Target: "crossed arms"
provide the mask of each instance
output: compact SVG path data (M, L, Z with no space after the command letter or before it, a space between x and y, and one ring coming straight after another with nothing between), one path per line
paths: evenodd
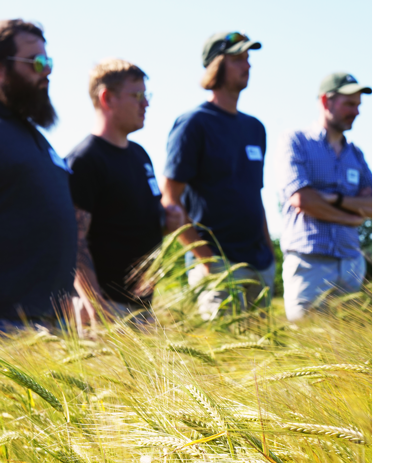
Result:
M361 190L358 196L352 197L344 195L340 209L332 205L337 199L338 195L335 193L321 193L310 187L305 187L294 193L289 200L290 204L295 208L297 213L301 212L315 218L323 221L332 222L355 227L362 225L366 218L372 218L372 189L368 187Z

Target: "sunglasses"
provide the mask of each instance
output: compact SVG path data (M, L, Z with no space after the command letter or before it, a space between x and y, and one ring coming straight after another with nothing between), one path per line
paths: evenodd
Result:
M149 93L145 91L139 91L137 92L131 92L130 95L134 97L137 101L138 103L142 103L146 100L149 103L152 97L152 93Z
M223 41L220 48L220 52L222 52L226 50L235 44L242 41L249 41L249 38L245 35L241 34L237 32L235 32L227 35Z
M40 55L36 55L33 59L28 58L16 57L7 57L8 60L14 61L18 61L32 64L35 71L35 72L40 73L47 67L51 71L53 67L53 62L52 58L47 57L44 55L38 54Z

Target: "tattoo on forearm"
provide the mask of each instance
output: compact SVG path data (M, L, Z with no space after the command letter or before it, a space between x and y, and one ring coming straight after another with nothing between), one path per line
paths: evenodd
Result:
M80 209L76 208L76 216L78 231L78 242L77 265L77 270L82 272L86 274L88 270L94 273L94 267L92 257L91 257L86 238L90 226L91 220L91 214L87 212Z

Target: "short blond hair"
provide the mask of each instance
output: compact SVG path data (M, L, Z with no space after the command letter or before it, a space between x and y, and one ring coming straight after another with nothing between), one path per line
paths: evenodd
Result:
M207 67L204 75L201 81L201 85L204 89L209 90L215 90L222 87L225 73L225 66L224 62L225 56L220 54L219 56L215 57Z
M99 100L98 98L99 92L103 87L114 92L118 92L127 78L131 79L135 81L139 80L143 80L148 77L139 67L127 61L120 59L111 58L103 60L90 71L89 82L89 93L92 101L95 107L98 107Z

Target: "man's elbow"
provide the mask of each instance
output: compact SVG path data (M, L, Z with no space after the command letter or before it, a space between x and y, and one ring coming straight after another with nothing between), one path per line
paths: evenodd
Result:
M292 195L289 201L291 206L297 209L303 209L306 205L307 202L304 194L303 194L299 191Z
M181 197L185 188L185 184L165 177L161 177L160 188L162 195L161 202L164 207L175 205L181 206Z

